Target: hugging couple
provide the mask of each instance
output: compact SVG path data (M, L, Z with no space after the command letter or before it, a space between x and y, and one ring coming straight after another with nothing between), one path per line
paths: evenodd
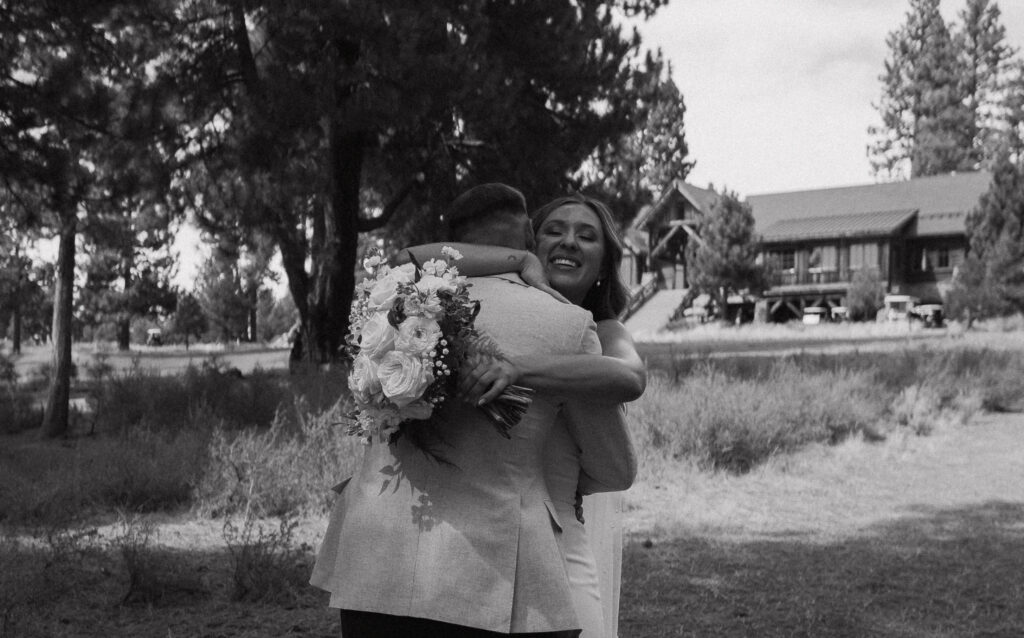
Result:
M450 245L463 254L457 269L471 281L470 296L481 303L475 325L498 344L505 358L483 360L460 369L460 398L443 404L440 426L447 464L430 458L403 436L393 443L370 442L356 474L341 485L310 583L330 592L330 607L340 609L343 638L522 636L605 638L616 637L622 544L621 493L635 479L636 459L620 405L642 394L647 376L631 338L617 318L628 300L618 272L623 248L607 207L581 194L556 199L528 216L523 194L504 184L479 185L457 197L446 216L452 242L407 248L399 260L423 262L443 258L442 249ZM496 398L511 383L535 389L534 400L520 421L504 439L476 406Z

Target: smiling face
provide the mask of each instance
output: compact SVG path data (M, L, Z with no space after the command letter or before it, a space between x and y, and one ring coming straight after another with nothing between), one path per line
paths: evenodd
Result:
M590 289L601 276L605 250L605 240L600 219L596 213L583 204L570 203L553 210L541 223L536 232L536 253L546 270L547 275L552 286L574 303L580 304Z

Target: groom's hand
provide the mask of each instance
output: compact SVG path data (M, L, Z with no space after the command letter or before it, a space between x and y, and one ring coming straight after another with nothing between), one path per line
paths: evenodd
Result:
M519 377L519 371L514 364L506 360L487 356L479 356L466 361L460 369L459 384L459 393L463 400L476 406L483 405L498 397L509 385L513 385Z

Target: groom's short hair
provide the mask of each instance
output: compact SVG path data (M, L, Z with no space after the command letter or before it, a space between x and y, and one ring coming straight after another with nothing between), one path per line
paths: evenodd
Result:
M520 218L527 221L528 232L529 228L525 197L519 190L502 183L485 183L469 189L454 200L447 216L450 238L455 241L470 240L478 231L485 230L491 226L506 226L510 218ZM527 232L525 240L527 246L531 245L532 234ZM477 240L470 243L484 243Z

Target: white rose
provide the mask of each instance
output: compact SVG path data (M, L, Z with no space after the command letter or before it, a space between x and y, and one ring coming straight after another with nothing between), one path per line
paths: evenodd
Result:
M414 283L416 268L411 262L397 267L390 270L388 274L400 283Z
M378 365L366 355L360 354L354 359L352 369L348 378L348 387L361 401L368 402L372 395L381 391L381 385L377 375Z
M425 262L422 267L422 271L424 275L442 276L446 272L448 265L446 261L437 259L433 259Z
M433 319L442 313L443 309L439 298L436 293L429 293L425 298L420 301L419 308L420 312L425 316Z
M398 335L395 340L395 348L414 356L422 356L433 351L441 335L441 329L437 322L432 319L420 316L406 318L399 326Z
M448 280L444 278L432 275L425 275L415 284L418 291L429 294L444 291L454 292L455 286Z
M398 296L398 280L389 273L374 282L369 294L368 299L370 307L387 310L391 308Z
M381 383L383 392L399 409L420 398L433 381L433 377L430 366L423 363L421 359L399 351L393 351L385 354L378 367L378 377Z
M399 332L388 322L386 313L379 312L373 314L363 325L359 346L362 354L378 359L387 352L393 349L395 340Z
M462 260L463 256L459 251L452 247L448 246L444 246L442 249L442 254L454 260Z

